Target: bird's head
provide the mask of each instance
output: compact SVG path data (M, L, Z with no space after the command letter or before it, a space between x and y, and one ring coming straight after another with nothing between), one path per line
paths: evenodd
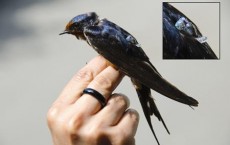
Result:
M86 39L83 33L85 27L90 26L92 26L98 23L99 21L99 19L96 13L94 12L90 12L88 13L82 14L75 17L70 20L68 24L67 24L65 29L64 32L63 32L58 35L67 34L71 34L76 36L78 40L79 38L85 40L86 40Z

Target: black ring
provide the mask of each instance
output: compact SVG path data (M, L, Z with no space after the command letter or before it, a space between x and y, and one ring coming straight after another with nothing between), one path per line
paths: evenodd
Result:
M83 94L88 94L92 96L97 99L100 103L102 107L102 108L106 105L106 101L102 94L101 94L97 91L91 88L86 88L83 90Z

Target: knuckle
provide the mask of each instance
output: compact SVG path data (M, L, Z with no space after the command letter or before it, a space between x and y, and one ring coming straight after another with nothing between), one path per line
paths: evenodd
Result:
M63 125L65 132L68 132L66 133L70 135L70 136L78 134L78 130L77 126L78 126L80 125L76 125L80 123L75 121L76 120L71 120L69 121L65 124L63 124Z
M47 113L47 115L46 116L48 125L51 126L54 124L54 121L55 123L58 117L58 111L59 113L58 109L59 111L58 107L51 107Z
M94 83L95 86L99 86L104 89L107 90L113 87L113 82L108 78L102 75L101 75L97 77L96 78L94 81L95 85Z
M133 122L139 122L139 114L136 110L132 109L128 109L127 113L128 113L130 117Z
M85 138L85 140L98 141L102 135L103 134L101 128L98 126L94 126L96 125L92 126L86 130L85 130L84 134L81 135Z
M71 136L79 134L79 131L80 129L83 125L85 119L85 115L84 115L83 111L79 111L77 114L73 115L69 114L68 111L69 110L62 111L64 112L59 112L60 108L55 106L50 108L47 114L47 123L50 129L53 129L58 130L62 132L64 132L68 135Z
M128 108L126 107L128 107L130 103L128 97L124 96L126 95L120 94L114 94L111 96L111 100L113 104L114 103L119 106L124 107Z
M93 72L91 70L87 69L83 69L78 72L77 73L74 77L74 80L79 81L83 81L90 82L93 78Z
M83 127L83 124L85 119L85 115L82 113L77 113L77 114L69 119L66 124L65 127L66 132L71 135L75 135L78 134L78 131L81 130L79 129Z

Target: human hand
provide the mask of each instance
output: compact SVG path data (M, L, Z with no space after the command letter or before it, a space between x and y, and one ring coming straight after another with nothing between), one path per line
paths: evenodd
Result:
M112 67L108 65L108 62L103 57L99 56L91 61L74 76L67 85L59 97L53 104L47 114L47 120L53 140L54 145L134 145L135 141L134 137L137 129L139 118L138 113L132 109L127 109L129 106L129 102L128 98L121 94L111 94L120 82L124 75ZM82 93L85 88L93 88L103 95L107 101L106 107L102 108L98 100L91 95Z

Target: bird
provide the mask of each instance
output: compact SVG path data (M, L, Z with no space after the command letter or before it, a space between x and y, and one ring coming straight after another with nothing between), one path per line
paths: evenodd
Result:
M92 48L102 56L110 63L126 75L130 77L138 95L144 114L152 132L158 144L160 144L154 131L151 121L151 115L155 115L162 123L168 133L170 133L157 107L151 94L151 89L169 98L182 103L186 104L190 106L198 106L198 101L187 95L178 89L173 85L163 78L154 66L153 66L148 57L141 47L137 41L132 35L122 28L114 23L106 19L99 19L98 15L94 12L89 12L82 14L78 15L70 20L67 24L64 31L60 35L66 34L70 34L74 35L78 39L86 41Z
M163 2L163 59L218 59L218 58L209 45L206 41L207 37L202 35L197 26L190 19L177 9L168 3L167 2Z

